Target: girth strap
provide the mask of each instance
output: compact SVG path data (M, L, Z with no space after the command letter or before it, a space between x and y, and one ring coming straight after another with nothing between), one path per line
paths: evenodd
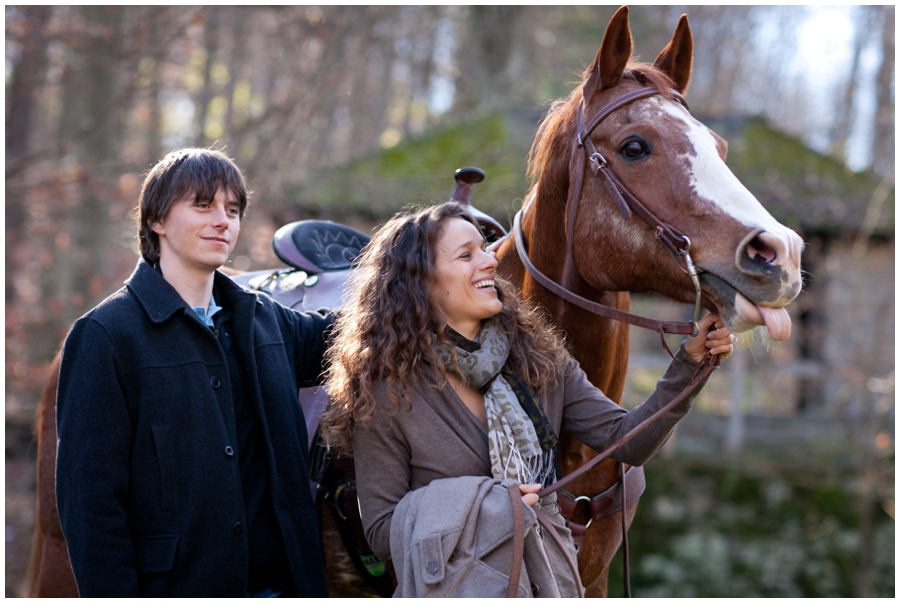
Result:
M557 503L561 510L562 515L566 518L576 544L576 548L580 553L585 533L593 521L616 513L624 509L621 495L622 483L619 479L615 484L605 491L593 497L582 496L576 497L565 489L559 489ZM639 466L632 466L625 472L626 496L624 507L628 507L639 500L646 487L646 481L643 468ZM587 515L588 519L586 523L578 523L572 520L579 506L587 506Z

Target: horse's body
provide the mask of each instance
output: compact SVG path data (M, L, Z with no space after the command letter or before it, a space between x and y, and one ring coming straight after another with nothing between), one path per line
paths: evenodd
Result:
M590 161L578 162L579 106L584 101L582 121L590 120L598 108L630 91L655 86L660 93L625 104L597 124L591 124L590 141L632 193L665 223L674 225L690 239L690 254L700 271L703 305L718 312L735 332L764 324L775 339L785 338L791 326L783 307L800 292L800 237L777 223L724 166L725 143L695 120L674 99L686 90L690 75L692 39L683 16L671 41L652 67L629 64L632 46L625 7L612 18L599 51L581 84L568 99L555 105L540 129L532 153L532 173L537 176L522 216L522 235L535 266L552 279L585 298L622 310L630 308L629 292L654 291L677 301L694 303L697 291L681 266L663 246L653 228L612 201L608 189L590 173L578 174ZM628 360L628 325L598 317L561 299L537 283L521 262L511 238L498 246L499 273L519 287L525 297L545 308L551 320L566 334L567 344L593 383L614 400L621 400ZM56 512L53 485L55 446L54 406L56 377L52 374L40 403L38 429L38 515L30 574L32 596L76 596L76 592ZM585 534L578 564L587 596L606 596L609 565L623 538L620 512L594 521ZM355 575L327 513L323 516L323 540L328 566L329 587L333 596L358 596L372 590ZM567 487L574 496L593 497L615 485L618 476L615 462L606 461ZM561 437L563 472L567 475L597 454L564 433ZM634 502L625 511L629 525L637 508ZM278 288L269 291L278 299Z
M694 303L697 295L691 280L646 220L619 207L602 179L591 173L585 147L599 153L624 186L663 223L675 226L690 239L689 253L700 272L703 306L719 313L734 332L765 324L774 339L785 339L791 324L784 308L800 291L800 237L774 220L724 165L725 142L695 120L677 100L689 84L692 56L692 36L683 15L672 39L652 66L631 63L632 41L624 6L611 20L601 46L581 85L564 101L557 103L543 122L532 148L530 172L537 179L522 211L522 234L535 268L581 297L627 312L630 306L629 292L653 291L680 302ZM592 382L614 400L621 400L628 358L628 325L599 317L565 301L536 282L524 266L511 239L498 248L499 272L519 287L525 297L545 308L555 324L565 332L568 345ZM587 531L578 564L588 596L606 596L609 565L623 538L620 513L594 521ZM572 495L591 497L614 485L618 476L614 460L606 460L568 487ZM561 436L563 473L568 475L597 454L563 432ZM626 95L648 88L657 87L659 93L632 101ZM629 506L626 521L631 522L637 503ZM613 103L613 112L591 119Z

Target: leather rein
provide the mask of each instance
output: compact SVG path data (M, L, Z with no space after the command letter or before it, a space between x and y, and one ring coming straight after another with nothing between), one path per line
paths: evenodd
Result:
M579 105L576 116L578 133L573 154L578 163L573 194L567 205L566 218L567 255L572 258L575 221L584 183L585 164L589 163L593 174L600 179L625 219L636 213L655 229L656 236L663 242L678 266L690 277L696 293L696 301L692 322L661 321L643 317L606 306L580 296L548 277L535 267L527 252L521 225L521 214L528 206L523 207L514 217L513 234L518 255L528 273L542 286L567 302L593 313L610 319L657 331L667 352L674 357L665 340L665 333L697 335L701 305L701 293L698 271L690 255L691 240L680 230L658 218L625 187L589 137L592 131L607 117L616 110L637 100L661 94L655 87L644 87L619 96L605 105L584 125L584 99ZM537 496L542 497L561 489L608 458L647 427L669 411L693 392L718 365L719 359L707 355L684 390L650 417L644 420L597 456L574 471L539 492ZM626 491L626 475L623 465L619 463L623 542L626 598L630 596L627 526L625 510L628 503ZM585 497L573 498L574 502L568 506L572 512L579 502L588 502L593 512L592 499ZM687 108L687 103L676 91L670 91L674 98ZM601 515L592 515L586 526L579 526L583 535L592 520ZM536 509L539 521L543 515ZM604 514L617 511L618 506ZM563 489L561 494L569 494Z

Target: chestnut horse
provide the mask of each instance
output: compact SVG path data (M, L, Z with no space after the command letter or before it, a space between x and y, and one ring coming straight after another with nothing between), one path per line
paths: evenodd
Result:
M630 310L629 292L651 291L680 302L695 304L699 292L703 307L718 312L735 333L764 325L773 339L784 340L792 327L785 307L801 289L800 260L802 241L798 235L777 222L724 165L727 143L692 117L681 97L689 85L694 45L686 16L682 16L668 45L651 65L634 61L627 7L621 7L610 21L597 55L571 96L554 104L538 130L530 155L529 173L534 183L520 214L521 237L535 268L560 286L588 300L622 311ZM618 402L622 396L628 359L628 324L599 317L547 290L523 264L512 236L498 247L499 273L517 285L525 297L542 306L566 335L568 345L594 385ZM621 513L594 520L585 534L578 565L588 596L606 596L609 565L622 540ZM567 488L573 496L591 498L617 483L617 464L607 459ZM569 474L598 454L563 432L561 438L563 474ZM627 523L634 517L636 501L627 507ZM689 277L691 258L698 283ZM676 243L674 250L665 244L667 237Z
M784 308L800 291L800 237L773 219L724 165L726 143L690 116L679 100L689 84L693 38L683 15L670 42L651 66L630 60L633 46L625 6L611 19L599 51L580 84L567 99L556 103L542 124L532 148L529 170L535 181L521 215L521 236L535 267L557 283L585 298L625 312L630 308L629 292L653 291L680 302L695 303L700 288L703 307L719 312L733 331L744 331L763 324L775 340L787 338L791 322ZM525 269L512 236L498 245L499 272L519 287L524 296L544 307L555 324L564 331L570 348L594 384L617 402L623 392L628 355L628 326L590 313L550 292ZM55 448L54 413L57 357L38 410L38 514L30 573L30 596L78 596L56 513L53 483ZM588 525L579 556L579 568L588 596L606 596L609 565L622 540L621 512L596 519L572 517ZM367 585L354 574L326 513L323 522L331 596L360 596ZM597 498L599 493L614 489L618 479L615 462L605 461L567 487L573 497ZM597 454L562 432L563 473L568 475ZM668 225L687 243L673 254L660 237ZM678 259L681 254L693 259L699 281L695 285ZM609 169L621 184L607 184L590 172ZM625 522L633 520L637 502L628 503ZM638 210L622 199L632 195L643 203Z

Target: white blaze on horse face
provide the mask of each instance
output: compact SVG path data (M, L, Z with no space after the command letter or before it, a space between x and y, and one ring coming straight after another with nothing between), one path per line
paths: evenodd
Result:
M774 219L749 190L738 180L719 155L716 140L708 128L694 118L679 104L656 97L655 99L667 114L685 124L684 132L692 144L695 154L688 157L691 163L692 185L698 196L711 201L736 220L749 228L761 229L787 238L797 235Z
M754 259L760 252L755 245L765 248L766 261L780 268L788 278L772 282L778 288L762 295L758 304L750 301L739 290L735 299L738 320L733 324L736 328L745 322L749 326L764 323L772 337L777 340L787 339L790 332L790 319L783 307L795 298L801 288L800 261L803 244L802 240L795 232L781 224L770 215L729 169L719 154L716 139L708 128L692 117L682 105L656 97L652 100L661 111L684 125L684 132L693 148L693 155L689 151L685 157L690 165L691 186L699 197L712 203L748 229L748 235L738 250L737 265L742 265L741 253ZM757 294L763 293L757 288Z

